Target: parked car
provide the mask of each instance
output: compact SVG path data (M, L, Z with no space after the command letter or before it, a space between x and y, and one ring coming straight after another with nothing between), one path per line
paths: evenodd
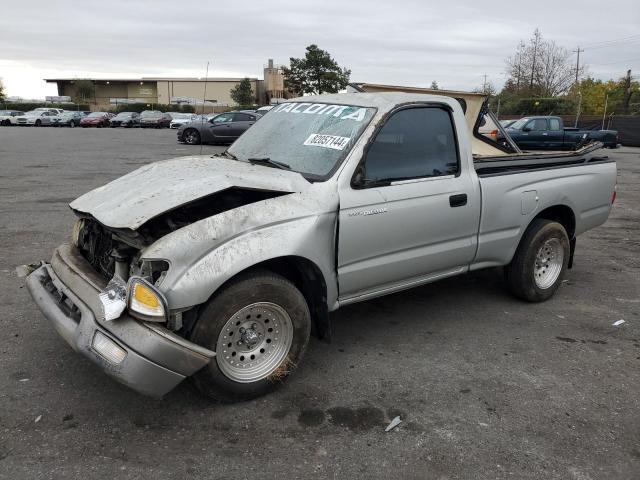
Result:
M179 142L195 145L202 143L232 143L255 123L259 116L254 113L249 113L237 111L232 111L216 115L205 123L199 122L193 122L182 126L178 129L177 136Z
M0 125L6 126L15 125L17 124L17 117L23 116L25 112L14 110L0 110Z
M140 116L140 126L143 128L169 128L171 120L171 116L169 114L159 111L143 111Z
M531 303L547 300L561 287L563 276L573 263L577 236L607 221L615 197L616 165L593 144L574 152L526 154L479 137L476 127L486 96L466 93L466 117L457 99L462 93L438 94L385 93L306 96L278 105L222 154L183 157L144 166L71 202L70 208L78 216L70 243L58 247L50 261L33 265L26 284L35 302L66 341L115 379L145 395L163 396L188 376L203 393L219 401L243 400L265 394L284 382L300 363L312 331L319 336L329 336L331 310L481 268L504 267L507 287L517 297ZM459 284L459 295L464 295L464 284Z
M52 113L55 115L57 115L64 112L64 109L57 108L43 107L38 107L40 108L36 108L32 111L47 111Z
M183 125L189 123L199 116L194 114L188 113L176 113L171 115L172 119L170 123L170 129L176 129Z
M111 113L105 112L93 112L80 120L80 126L84 128L90 127L94 127L101 128L110 126L110 121L115 115Z
M77 111L66 111L51 118L52 126L56 127L61 126L68 126L72 128L80 125L81 120L85 117L84 113Z
M619 144L618 132L613 130L583 130L565 127L561 117L553 116L532 116L519 119L507 127L507 131L512 139L520 148L530 150L544 149L561 150L572 150L589 141L600 141L608 148L617 148Z
M110 127L125 127L130 128L140 126L140 114L137 112L120 112L114 117L110 120Z
M256 111L257 114L262 115L266 114L269 111L275 107L272 105L266 105L268 106L263 106L258 108Z
M47 126L51 124L51 120L56 114L51 112L47 110L35 110L24 113L24 115L16 117L16 124L20 126L34 126L38 127L43 126Z

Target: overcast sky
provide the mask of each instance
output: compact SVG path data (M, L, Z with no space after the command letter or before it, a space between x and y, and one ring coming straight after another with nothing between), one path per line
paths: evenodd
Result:
M289 57L303 57L305 47L313 42L330 52L340 65L352 69L351 81L419 86L427 86L435 79L441 88L466 90L482 85L484 73L498 89L504 82L504 59L513 53L519 41L528 39L537 26L544 36L573 51L579 44L586 50L581 56L593 76L604 79L623 76L627 68L640 72L640 2L636 0L617 0L613 5L601 0L524 2L513 0L506 2L467 0L430 2L415 0L396 0L380 2L369 0L315 1L235 1L159 0L137 1L111 0L100 2L49 0L4 0L0 20L0 73L8 94L31 98L58 94L54 85L46 85L42 78L74 77L121 78L143 76L174 76L204 77L206 61L212 61L209 76L248 76L262 78L262 68L269 57L279 64L288 64Z

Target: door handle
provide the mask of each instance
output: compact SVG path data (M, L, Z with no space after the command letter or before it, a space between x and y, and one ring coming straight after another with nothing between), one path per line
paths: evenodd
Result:
M457 195L452 195L449 197L449 201L451 208L463 206L467 204L467 194L455 194Z

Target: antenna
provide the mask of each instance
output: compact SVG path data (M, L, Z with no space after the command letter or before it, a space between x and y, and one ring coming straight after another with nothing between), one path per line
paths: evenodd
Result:
M207 63L206 69L205 80L203 98L203 105L201 121L201 129L204 122L205 105L206 99L207 83L208 79L209 61ZM202 135L201 134L200 143L200 155L202 155L203 145L202 139Z

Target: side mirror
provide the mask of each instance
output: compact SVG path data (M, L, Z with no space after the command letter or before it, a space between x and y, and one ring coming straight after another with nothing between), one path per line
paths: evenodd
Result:
M524 132L530 132L531 130L531 128L529 127L525 127L521 130Z

